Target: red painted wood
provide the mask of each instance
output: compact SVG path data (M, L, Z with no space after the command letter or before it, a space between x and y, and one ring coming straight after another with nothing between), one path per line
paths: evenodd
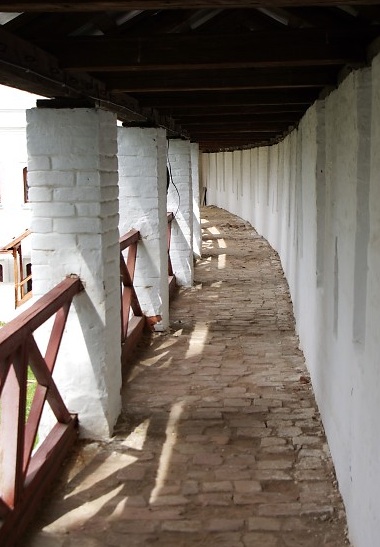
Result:
M63 334L67 319L71 303L71 301L65 303L62 308L57 311L53 327L51 333L45 356L45 360L48 367L51 372L54 367L58 353Z
M171 281L170 278L173 278L174 275L170 256L171 235L172 222L174 218L174 214L170 211L167 215L168 222L167 235L168 263L168 267L169 285Z
M146 323L145 317L131 317L130 324L127 336L123 345L122 346L122 352L121 356L122 368L125 372L127 366L131 360L132 356L137 344L141 337L143 333Z
M23 460L24 440L26 394L27 362L25 348L23 344L12 356L12 364L8 372L7 379L4 386L1 399L2 407L1 417L0 444L2 456L2 472L0 476L0 491L3 502L13 509L21 497L23 482L23 473L22 464Z
M76 277L68 277L41 298L27 310L0 329L0 360L14 351L23 341L28 335L40 326L56 312L68 301L72 299L75 295L83 289L80 279Z
M122 295L122 317L123 321L122 326L122 341L123 343L127 335L128 330L129 320L131 301L131 288L127 287L124 287Z
M132 311L132 317L142 317L143 315L133 284L136 263L137 251L137 245L140 238L140 234L137 230L132 230L120 239L120 268L122 285L121 306L121 337L122 343L125 343L128 335ZM122 251L128 249L127 257L125 258Z
M137 242L140 238L140 232L134 229L132 229L123 236L121 237L119 241L120 245L120 250L122 251L124 250L132 244Z
M71 417L61 397L51 374L52 372L43 358L37 345L32 336L29 342L29 363L37 380L38 384L32 403L29 416L25 428L25 437L24 460L23 466L24 472L27 470L32 452L45 402L47 400L58 422L67 424L70 421Z
M52 373L59 349L70 305L74 295L84 288L77 277L70 277L63 281L17 318L0 330L0 377L1 399L0 450L2 457L0 464L0 516L3 520L0 530L0 546L13 545L16 537L36 508L33 500L39 499L57 467L66 453L66 449L76 436L77 420L68 412L52 378ZM45 400L49 403L58 421L57 425L48 436L36 454L31 456ZM45 358L42 355L33 337L33 331L56 313ZM32 368L38 383L28 418L26 423L26 397L28 364Z
M6 359L0 360L0 397L5 383L11 362L10 355L5 358Z
M51 483L57 475L61 467L62 463L68 452L76 440L78 435L78 423L76 415L72 415L72 419L68 425L57 424L53 429L32 460L30 468L25 483L25 487L22 498L13 511L9 512L6 516L0 529L0 545L3 547L13 547L23 534L27 526L33 517L44 495L48 493L51 487Z
M23 470L25 475L30 462L32 452L36 439L39 425L47 394L48 388L41 385L37 385L35 393L28 418L28 419L25 425L25 441L23 463Z
M128 254L126 263L130 278L133 284L133 282L136 262L137 250L137 243L133 243L135 244L130 245L128 249Z

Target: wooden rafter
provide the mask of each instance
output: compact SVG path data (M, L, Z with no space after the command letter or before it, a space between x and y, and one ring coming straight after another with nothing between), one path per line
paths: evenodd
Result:
M241 8L250 8L259 6L264 3L259 0L242 0L239 2L232 0L188 0L185 2L182 0L99 0L95 1L87 0L60 0L56 1L46 0L6 0L0 2L0 8L2 11L15 12L32 11L41 12L46 11L55 12L59 12L69 11L73 12L96 11L122 11L140 9L146 10L163 9L203 9L216 7L225 9L236 8L237 6ZM341 5L370 5L378 3L373 0L349 0L349 2L342 0L315 0L311 3L306 2L306 0L269 0L264 4L267 6L297 6L314 5L318 6Z
M103 36L77 37L60 40L40 41L39 45L59 58L61 66L74 71L98 72L103 71L135 71L158 70L218 69L258 67L324 66L363 62L366 58L366 45L371 38L377 36L380 32L378 28L367 28L363 31L347 29L341 30L299 29L287 31L263 32L256 32L237 35L220 35L166 34L157 36L127 37L111 37Z
M307 89L294 91L284 90L256 90L228 92L196 92L198 93L189 92L178 94L163 93L154 95L148 93L136 95L141 105L161 108L167 108L174 113L176 108L183 110L193 106L206 108L218 106L223 106L227 107L234 106L283 105L302 105L306 107L314 102L318 96L318 91Z
M317 99L326 95L348 71L366 65L369 59L368 47L380 34L380 5L370 0L315 0L311 3L304 0L243 0L116 0L36 1L0 0L0 12L12 11L11 15L2 14L4 23L0 30L0 83L54 98L54 102L37 105L58 108L69 99L114 111L126 125L157 126L166 127L169 136L183 136L208 147L240 147L277 142L297 123L310 105Z
M50 97L67 97L75 99L92 99L97 106L115 112L120 120L144 123L153 123L166 127L169 131L176 134L180 133L180 128L176 127L172 120L162 117L156 112L149 110L143 111L135 99L124 94L120 96L115 96L107 90L105 84L83 72L72 74L61 68L60 64L55 56L32 44L0 28L0 84L12 86L33 93Z
M140 92L148 92L155 93L165 91L193 91L224 90L228 91L242 89L278 89L323 87L335 83L336 79L336 67L327 67L306 69L297 67L292 69L283 70L267 69L245 69L209 70L206 78L203 70L172 72L174 71L147 71L143 73L119 73L115 74L103 73L100 77L110 91L131 93Z

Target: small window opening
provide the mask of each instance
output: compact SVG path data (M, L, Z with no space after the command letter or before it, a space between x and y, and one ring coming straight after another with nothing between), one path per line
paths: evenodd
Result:
M28 176L27 167L24 167L23 170L23 179L24 197L24 202L27 203L29 202L29 195Z

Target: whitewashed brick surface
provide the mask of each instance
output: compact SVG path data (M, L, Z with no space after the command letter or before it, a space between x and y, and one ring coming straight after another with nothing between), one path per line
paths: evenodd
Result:
M118 129L120 205L120 234L123 235L133 228L140 231L141 238L138 247L134 284L142 310L148 317L155 316L161 316L162 320L156 325L157 330L167 329L169 322L168 265L167 252L166 165L166 133L163 129L149 128L128 128L122 127Z
M77 273L85 286L85 291L75 298L60 351L54 375L66 403L71 411L78 412L82 436L102 438L110 435L120 411L121 366L120 359L120 311L118 206L117 139L116 119L113 114L94 109L32 109L27 112L28 163L30 192L33 199L32 214L32 236L33 290L35 297L41 296L68 275Z
M191 145L189 141L175 139L169 141L169 159L173 181L177 189L171 183L168 192L168 210L176 214L175 219L172 224L171 255L173 268L178 284L184 286L191 286L193 283L194 269L193 246L193 198L191 164Z

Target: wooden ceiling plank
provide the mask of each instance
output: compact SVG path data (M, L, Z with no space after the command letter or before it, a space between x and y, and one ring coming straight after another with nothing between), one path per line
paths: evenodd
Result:
M126 35L130 36L134 35L168 33L182 31L189 31L190 27L187 23L193 11L191 10L161 10L163 11L143 12L151 15L145 18L142 22L128 29Z
M28 14L21 15L4 26L6 30L15 34L18 36L27 40L36 36L43 36L46 38L56 39L59 37L65 37L77 29L81 27L90 20L93 14L89 13L79 13L69 14L65 13L45 14Z
M162 9L204 9L221 8L225 9L236 8L237 0L188 0L185 2L181 0L70 0L59 0L55 1L49 0L1 0L0 5L1 11L8 12L26 11L45 12L69 11L73 12L96 11L121 11L139 9L147 10ZM314 0L313 5L321 6L334 5L374 5L378 2L374 0L334 0ZM289 6L308 5L305 0L268 0L263 4L266 6ZM245 8L249 8L259 6L264 3L259 0L241 0L238 7Z
M259 105L300 105L307 106L313 103L318 97L318 93L314 90L308 90L284 91L274 90L264 91L258 90L237 92L231 93L216 92L204 93L184 93L176 95L166 94L162 94L155 96L148 94L138 94L136 97L142 106L173 109L177 108L184 109L193 106L198 107L202 106L208 108L218 106L246 106L250 105L254 106Z
M241 115L245 116L256 115L267 115L272 116L282 112L283 116L287 113L294 114L298 119L304 111L309 103L305 105L294 104L260 105L233 105L225 106L211 105L204 107L188 106L184 109L176 110L178 109L161 108L160 112L168 114L171 112L172 116L177 120L185 119L184 120L197 118L206 115L211 117L232 116Z
M293 123L299 119L299 112L293 113L277 113L275 117L271 114L230 114L214 116L210 115L200 115L196 118L192 117L181 116L176 118L182 125L190 128L192 126L201 123L219 125L230 123L236 124L241 123L270 122L274 120L281 122Z
M169 34L139 37L110 37L106 36L76 37L62 40L38 41L39 46L58 56L62 67L74 70L96 72L109 71L181 70L194 69L268 67L331 65L364 62L366 58L366 44L380 33L380 28L370 27L363 30L340 30L300 29L271 32L266 31L235 35L219 35Z
M154 111L141 109L136 100L126 95L114 95L108 92L102 83L85 74L70 74L60 68L57 60L52 56L26 41L11 34L0 27L0 83L47 97L58 97L87 98L96 101L96 105L116 113L121 121L137 121L142 123L150 119L159 125L167 128L169 132L176 132L180 131L172 120L165 118Z
M277 113L275 117L271 114L253 114L249 115L243 114L231 114L214 116L206 115L200 116L196 118L183 116L176 118L182 126L188 128L189 130L194 126L201 124L205 124L219 126L230 124L231 125L240 125L258 123L272 123L277 122L290 124L299 119L299 113Z
M208 71L207 78L204 71L181 71L177 72L169 71L149 71L142 73L124 73L112 74L107 73L95 74L95 76L105 82L108 89L114 92L153 92L182 91L255 89L321 87L335 84L337 77L337 68L323 67L325 68L294 70L286 70L244 69Z
M238 124L234 125L230 124L219 126L200 125L191 127L191 135L196 136L208 134L231 134L229 135L244 133L278 133L287 130L290 124L278 122L268 123Z

